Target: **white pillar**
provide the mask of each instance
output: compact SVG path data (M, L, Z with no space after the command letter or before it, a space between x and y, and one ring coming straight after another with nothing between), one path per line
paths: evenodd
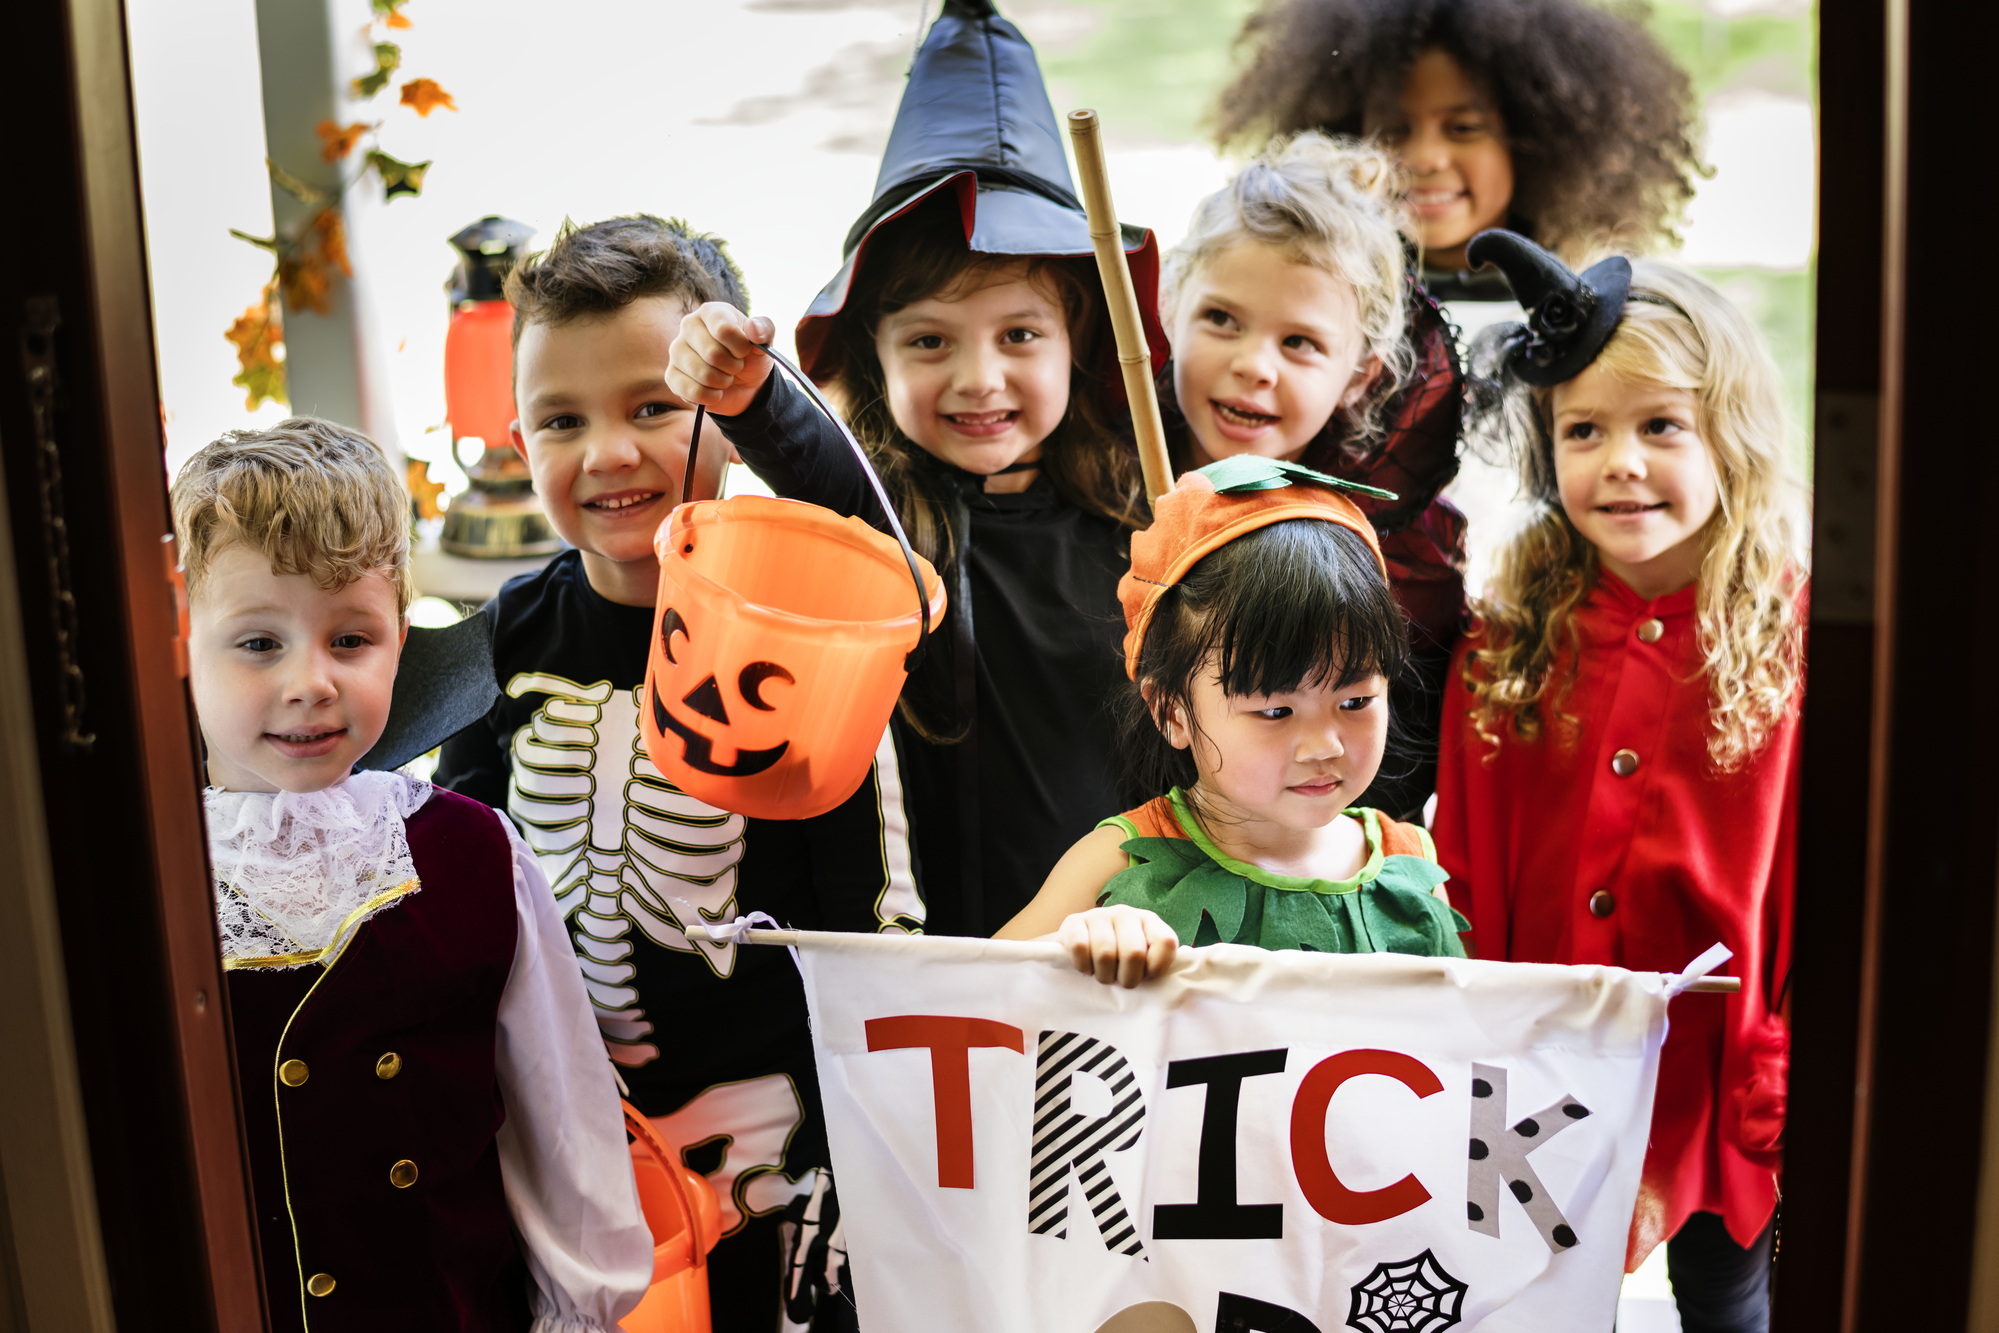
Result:
M325 162L316 126L327 119L342 125L379 115L392 100L394 84L372 105L354 99L350 82L374 71L369 0L257 0L265 128L270 161L308 185L337 198L342 177L354 177L357 161ZM385 448L400 469L400 452L387 373L369 292L367 260L370 225L384 203L381 187L371 174L342 197L353 278L334 273L328 294L328 314L285 308L286 374L291 410L296 414L320 416L365 432ZM307 225L321 206L302 201L272 180L273 216L279 236Z

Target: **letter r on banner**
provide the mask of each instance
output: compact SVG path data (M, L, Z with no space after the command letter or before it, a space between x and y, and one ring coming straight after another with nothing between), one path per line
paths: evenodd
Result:
M1341 1225L1359 1225L1383 1221L1415 1209L1430 1199L1430 1193L1412 1174L1374 1191L1352 1191L1340 1181L1331 1166L1325 1144L1326 1119L1333 1094L1350 1078L1372 1073L1396 1079L1422 1099L1443 1091L1443 1085L1432 1070L1412 1057L1387 1050L1359 1049L1339 1053L1316 1064L1302 1080L1293 1105L1291 1139L1294 1173L1308 1201L1321 1216Z
M990 1020L954 1016L906 1015L866 1020L865 1027L869 1051L927 1047L931 1055L939 1187L972 1189L974 1185L973 1126L971 1110L968 1051L974 1047L1000 1047L1024 1054L1024 1034L1020 1028Z
M1104 1162L1104 1153L1130 1149L1141 1137L1146 1110L1141 1090L1124 1057L1111 1044L1073 1032L1042 1031L1037 1052L1034 1132L1029 1173L1029 1232L1067 1238L1067 1205L1072 1166L1106 1249L1148 1261L1137 1229ZM1074 1110L1074 1077L1085 1073L1105 1083L1113 1103L1105 1116L1085 1115Z

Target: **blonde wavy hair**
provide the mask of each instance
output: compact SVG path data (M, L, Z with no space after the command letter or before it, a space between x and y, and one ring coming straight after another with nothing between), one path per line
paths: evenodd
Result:
M1616 331L1594 364L1615 378L1688 390L1698 398L1697 429L1716 475L1719 495L1697 581L1696 626L1710 693L1709 759L1721 773L1742 768L1795 703L1804 672L1803 597L1808 571L1804 488L1792 462L1777 370L1756 328L1716 288L1684 268L1656 261L1634 261L1632 295ZM1466 660L1465 675L1475 729L1494 747L1507 730L1521 740L1534 740L1550 720L1573 724L1560 710L1574 673L1556 671L1561 648L1580 649L1571 615L1597 581L1597 552L1569 520L1560 503L1551 430L1552 390L1510 385L1477 428L1517 457L1523 492L1535 508L1522 529L1501 549L1492 583L1473 607L1485 640ZM1475 368L1489 368L1500 350L1497 336L1487 336L1474 347Z
M318 418L296 417L264 430L230 432L196 452L178 471L171 492L174 526L189 596L198 599L212 559L233 543L263 553L275 574L304 574L326 591L337 591L372 573L383 572L398 591L398 613L407 611L416 594L410 564L410 500L380 447L361 434Z
M1170 330L1180 313L1179 304L1192 277L1224 250L1249 241L1273 247L1291 259L1320 269L1352 288L1367 349L1383 367L1364 399L1344 411L1349 423L1345 446L1362 454L1385 430L1383 406L1406 384L1414 369L1415 353L1409 342L1404 217L1396 198L1397 179L1393 159L1373 144L1306 131L1275 139L1228 182L1197 205L1186 236L1163 256L1161 314Z

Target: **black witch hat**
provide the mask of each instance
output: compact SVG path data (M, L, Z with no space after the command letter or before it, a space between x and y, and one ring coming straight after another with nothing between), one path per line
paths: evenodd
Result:
M843 267L814 300L796 330L796 343L802 368L817 381L837 371L828 337L872 242L881 228L946 190L955 197L970 250L1000 255L1086 257L1094 254L1085 212L1074 192L1060 132L1032 47L1016 27L998 15L991 0L947 0L917 53L881 165L872 201L845 238ZM1156 312L1159 264L1156 240L1146 228L1121 228L1155 371L1165 362L1167 342Z
M1494 335L1502 341L1505 368L1516 380L1535 387L1551 387L1573 378L1593 362L1616 330L1629 294L1632 275L1631 263L1621 256L1607 258L1577 275L1550 253L1524 237L1506 230L1488 230L1474 237L1466 249L1467 264L1474 269L1488 262L1499 266L1528 317L1528 323L1500 326Z

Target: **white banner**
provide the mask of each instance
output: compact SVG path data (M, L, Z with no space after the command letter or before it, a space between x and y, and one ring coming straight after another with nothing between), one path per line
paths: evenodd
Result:
M1047 944L804 933L799 938L832 1157L863 1333L1275 1333L1610 1330L1650 1119L1671 978L1614 969L1258 950L1230 945L1183 951L1168 977L1128 991L1079 975Z

